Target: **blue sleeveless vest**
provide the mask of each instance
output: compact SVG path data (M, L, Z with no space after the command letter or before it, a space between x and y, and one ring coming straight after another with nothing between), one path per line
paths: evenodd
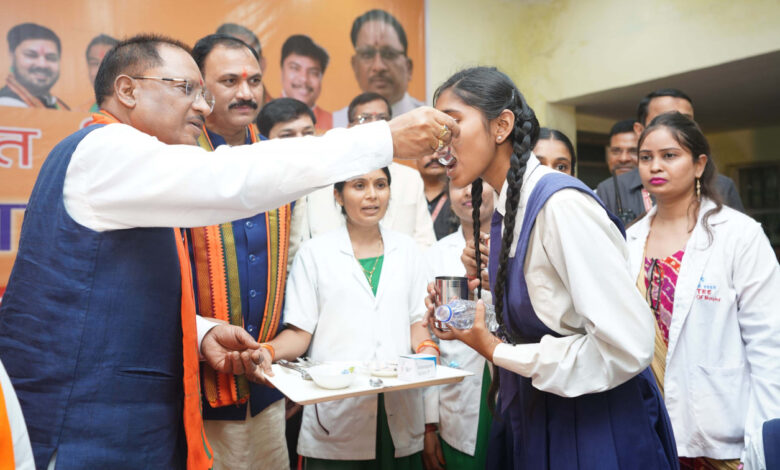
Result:
M174 234L171 228L143 228L96 232L78 224L66 212L63 200L63 184L72 153L87 134L103 126L97 125L76 132L59 143L44 162L25 213L18 253L0 311L0 357L8 370L22 406L38 468L45 468L56 450L58 469L81 468L181 468L187 455L181 418L182 400L182 336L180 320L180 273Z
M563 397L536 389L530 379L497 367L500 378L500 393L497 408L502 417L495 420L491 435L487 469L615 469L659 470L678 468L677 455L670 421L651 372L647 369L625 383L605 392L588 394L572 398ZM560 336L541 322L531 304L524 272L524 265L530 237L537 215L549 198L559 190L569 188L578 190L592 197L604 208L602 201L580 181L562 173L550 173L540 178L527 202L514 258L508 260L504 306L506 326L518 343L538 343L544 335ZM491 229L490 278L492 291L495 285L501 244L501 215L496 211ZM622 222L605 208L609 217L625 237Z

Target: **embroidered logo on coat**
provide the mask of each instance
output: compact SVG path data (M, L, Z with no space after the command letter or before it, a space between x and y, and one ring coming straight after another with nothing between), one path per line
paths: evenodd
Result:
M719 302L722 300L718 295L718 290L717 285L706 282L702 276L696 290L696 299L706 301Z

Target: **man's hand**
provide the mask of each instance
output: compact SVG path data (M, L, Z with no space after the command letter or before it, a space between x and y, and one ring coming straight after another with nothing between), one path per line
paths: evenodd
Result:
M426 470L445 470L445 466L446 464L438 435L433 431L426 431L424 436L423 463Z
M459 135L460 130L454 119L447 115L430 107L420 107L396 117L389 122L393 143L394 156L403 159L414 159L429 155L438 150L440 146L445 147L450 144L451 140Z
M237 326L225 324L220 324L210 330L204 337L201 344L201 351L208 364L217 371L237 375L245 374L249 381L264 383L263 370L265 366L263 353L258 343L243 329ZM270 363L266 366L270 369Z

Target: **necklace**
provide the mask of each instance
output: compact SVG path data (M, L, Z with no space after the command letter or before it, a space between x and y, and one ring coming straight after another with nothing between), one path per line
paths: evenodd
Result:
M369 285L369 286L373 286L373 276L376 270L380 257L376 257L373 266L371 270L369 271L364 267L362 263L358 262L368 281Z

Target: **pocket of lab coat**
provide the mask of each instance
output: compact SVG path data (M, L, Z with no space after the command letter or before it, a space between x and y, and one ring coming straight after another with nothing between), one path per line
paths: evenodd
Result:
M744 429L749 396L749 377L747 364L743 363L736 367L707 367L699 365L693 370L690 378L694 399L692 405L698 426L706 438L710 438L722 443L734 443L741 442L744 438Z

